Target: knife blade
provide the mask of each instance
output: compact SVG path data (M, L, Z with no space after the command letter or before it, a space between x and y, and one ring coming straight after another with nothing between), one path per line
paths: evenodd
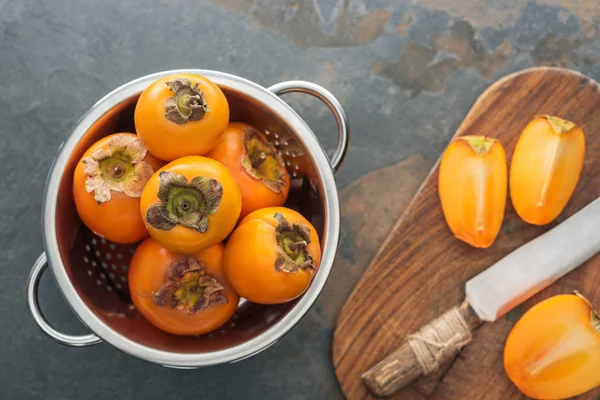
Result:
M600 250L600 197L555 227L515 250L466 283L466 299L482 321L493 322L535 294L542 290L592 257Z

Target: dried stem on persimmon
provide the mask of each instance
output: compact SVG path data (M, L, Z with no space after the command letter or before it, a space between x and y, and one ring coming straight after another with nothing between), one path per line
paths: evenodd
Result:
M591 324L593 328L600 332L600 313L597 312L594 308L590 301L578 291L574 291L575 295L577 296L586 302L590 308L591 318Z
M300 224L290 224L279 212L274 216L278 223L276 230L276 236L278 245L277 250L277 258L275 262L275 267L277 271L282 271L291 273L310 268L315 269L314 261L311 255L306 248L310 241L310 229L304 225Z
M154 303L159 306L164 306L168 305L173 308L192 314L206 308L220 304L224 304L228 302L227 298L224 294L224 287L213 277L205 273L203 265L192 257L186 257L171 264L166 274L165 281L163 285L156 291L152 293L152 298Z
M128 135L118 135L108 140L108 149L100 149L82 160L86 177L85 187L88 193L94 192L94 198L99 205L112 199L111 192L119 192L131 197L141 197L142 192L145 185L154 172L153 168L147 163L143 161L146 156L147 150L139 139Z
M159 173L160 183L157 195L160 201L150 207L146 215L146 219L150 225L159 230L171 230L178 224L205 233L209 228L209 223L207 215L214 214L219 208L223 194L223 187L217 180L200 176L194 177L189 183L183 175L171 172L166 171Z
M284 177L287 172L284 163L275 146L261 136L257 130L253 128L245 127L243 134L243 140L245 152L241 160L241 164L249 175L254 178L260 180L272 191L276 193L281 193L282 187L286 185Z
M165 110L165 117L170 121L181 125L191 121L199 121L204 117L205 113L210 111L203 93L199 87L199 83L196 83L192 86L191 82L185 78L179 78L172 81L165 82L174 94L166 101L164 106Z

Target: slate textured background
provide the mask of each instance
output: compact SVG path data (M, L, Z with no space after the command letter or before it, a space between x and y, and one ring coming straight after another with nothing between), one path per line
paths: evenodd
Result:
M395 220L399 217L476 97L494 80L511 72L534 65L553 65L577 69L598 81L600 3L594 0L426 0L414 1L382 0L199 0L108 0L100 1L0 0L0 278L0 399L177 399L186 397L200 399L341 399L331 364L331 336L337 312ZM138 361L103 344L85 349L70 349L54 343L37 330L24 303L24 284L31 264L43 249L40 226L40 212L45 180L55 152L81 114L108 91L140 75L173 68L205 68L235 73L265 86L287 79L306 79L325 86L339 98L349 115L353 140L347 161L337 175L343 210L342 241L333 274L317 304L290 334L262 354L238 364L193 371L170 370ZM43 277L40 296L46 314L57 327L72 334L85 332L65 303L50 276ZM326 108L314 100L292 95L285 97L307 121L329 150L335 146L335 125Z

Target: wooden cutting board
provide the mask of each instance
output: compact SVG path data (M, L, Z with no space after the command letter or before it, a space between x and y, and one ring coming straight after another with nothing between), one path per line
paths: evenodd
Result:
M558 220L544 227L538 227L526 224L516 215L509 197L502 229L492 248L476 249L456 239L447 227L442 212L437 191L438 167L437 163L401 218L394 226L339 314L333 342L333 361L338 381L346 397L353 400L371 398L360 380L361 374L399 347L404 337L464 300L464 283L515 249L536 237L577 211L600 195L600 88L596 82L574 71L555 68L531 68L508 76L491 85L476 101L455 135L484 135L499 138L505 149L509 166L519 134L530 120L538 114L549 114L572 120L582 128L586 136L586 158L581 178L570 201ZM505 376L502 359L504 343L514 323L528 308L551 295L579 290L600 308L600 256L597 256L494 323L484 324L474 335L474 339L453 362L435 374L421 379L392 397L399 399L477 400L482 399L526 399ZM578 398L600 400L600 387Z

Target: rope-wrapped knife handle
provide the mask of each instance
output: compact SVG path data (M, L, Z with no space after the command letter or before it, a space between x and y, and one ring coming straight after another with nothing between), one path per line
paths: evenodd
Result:
M459 307L454 307L422 328L417 332L407 336L400 348L371 368L362 375L363 382L369 391L376 397L386 397L398 391L420 377L435 371L447 361L457 356L460 349L470 342L472 337L471 332L483 323L466 301Z

